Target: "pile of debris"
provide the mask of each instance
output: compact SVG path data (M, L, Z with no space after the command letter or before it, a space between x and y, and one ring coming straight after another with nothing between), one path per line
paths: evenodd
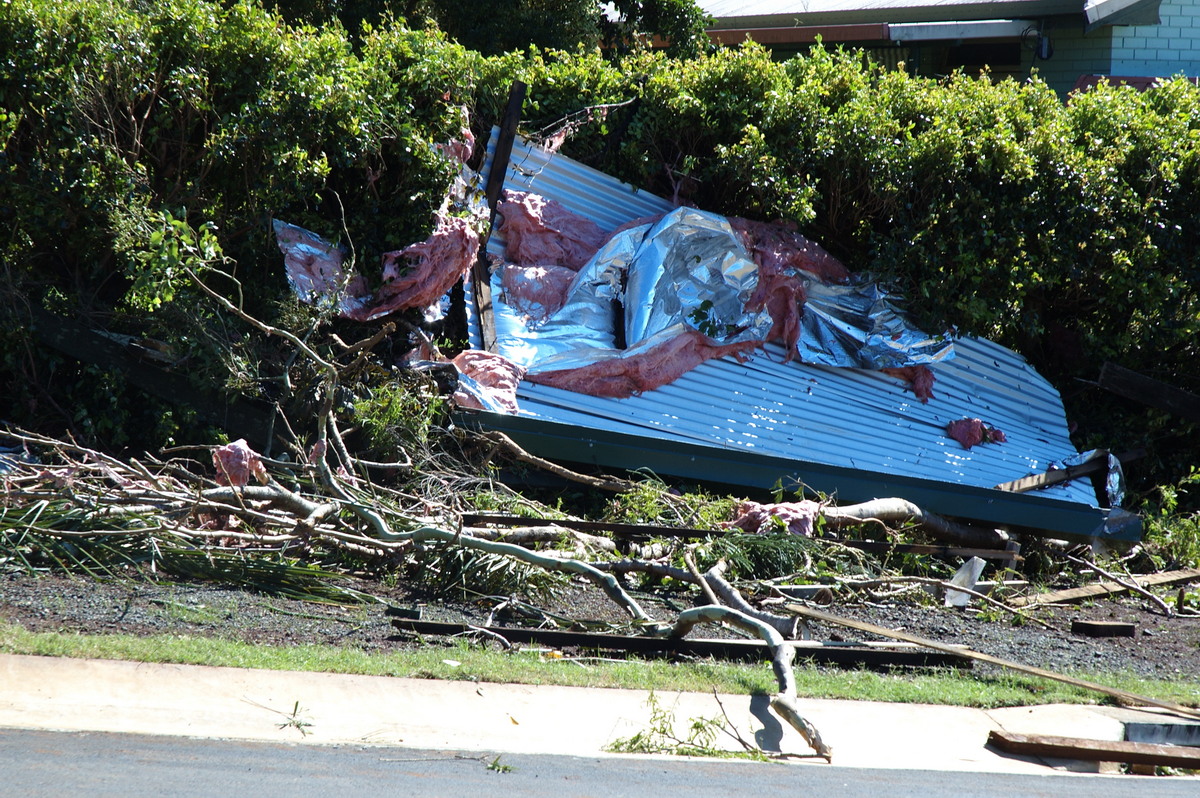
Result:
M488 230L486 246L438 244L450 238L442 224L420 253L435 253L404 274L406 293L393 291L394 267L406 250L385 257L383 285L364 295L360 278L343 274L338 249L306 232L276 224L289 276L300 298L333 304L343 316L361 319L395 308L394 296L435 316L446 308L446 287L463 277L472 348L458 355L460 424L501 432L533 456L591 468L647 469L666 475L765 491L779 484L858 503L895 496L929 516L958 518L954 542L996 546L1024 533L1115 543L1137 541L1141 522L1119 509L1124 490L1120 461L1106 451L1075 452L1058 392L1014 353L980 338L924 333L908 324L894 297L791 228L678 207L501 130L494 132L480 176L465 170L441 217L462 220L454 230ZM438 357L427 347L409 360ZM429 291L408 290L414 281L429 285Z

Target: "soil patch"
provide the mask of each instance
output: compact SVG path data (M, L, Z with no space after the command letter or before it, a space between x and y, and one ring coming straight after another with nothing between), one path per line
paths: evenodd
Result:
M258 645L322 644L385 652L430 644L396 632L381 605L347 607L326 605L204 584L170 581L103 581L53 574L0 574L0 619L34 631L62 631L95 634L163 634L219 637ZM826 611L950 644L962 644L991 655L1052 670L1071 673L1127 673L1155 679L1197 679L1200 674L1200 618L1168 618L1136 598L1120 596L1076 606L1036 611L1054 628L1048 630L1034 624L1015 625L1006 615L996 620L975 613L920 604L835 604ZM517 612L491 612L497 601L471 602L432 598L403 585L389 588L374 582L350 581L348 585L381 597L393 606L420 609L425 620L475 624L522 623ZM540 607L571 618L616 622L623 620L622 611L595 589L578 584ZM1133 623L1137 632L1133 638L1088 638L1070 632L1074 619ZM670 619L691 599L638 593L647 610L659 618ZM864 639L870 636L817 623L812 630L815 639ZM718 630L706 626L702 636L719 637Z

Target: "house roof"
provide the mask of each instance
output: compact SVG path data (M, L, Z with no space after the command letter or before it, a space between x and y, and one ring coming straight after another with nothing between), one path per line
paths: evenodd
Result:
M984 20L1038 19L1053 17L1073 17L1088 27L1117 24L1149 24L1158 22L1158 10L1161 0L698 0L698 6L716 20L713 29L786 28L927 22L964 22Z
M533 453L554 459L633 469L645 467L660 473L769 490L778 481L800 480L816 491L835 492L843 502L899 495L932 511L991 523L1047 529L1075 536L1126 536L1106 528L1107 515L1088 480L1076 480L1027 494L1008 493L994 486L1048 469L1052 463L1074 454L1059 393L1018 355L985 339L956 340L956 358L930 366L937 376L933 400L923 405L902 382L876 371L787 363L782 348L772 345L743 363L730 358L707 361L667 386L627 399L595 397L522 381L518 388L519 415L477 414L480 424L507 433ZM671 210L672 204L562 156L551 154L517 140L504 181L505 189L540 193L609 230L636 217ZM1008 435L1008 443L965 449L946 435L946 424L963 417L981 417ZM503 337L505 306L501 285L494 279L492 292L498 336ZM482 347L481 326L470 301L468 307L473 347ZM488 244L491 254L504 254L503 227ZM487 165L489 169L496 139L493 135Z

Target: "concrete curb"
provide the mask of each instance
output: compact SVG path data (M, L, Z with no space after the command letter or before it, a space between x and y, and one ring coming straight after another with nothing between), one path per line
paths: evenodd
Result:
M650 712L645 691L463 682L178 665L155 665L118 661L0 655L0 727L63 731L118 732L327 745L375 745L447 750L602 756L606 745L649 728ZM985 746L991 729L1118 740L1123 729L1114 709L1082 706L1025 707L990 711L942 706L803 699L799 708L834 749L834 765L853 767L1036 774L1079 768L1000 754ZM721 696L720 702L742 735L765 748L806 755L813 753L798 734L768 713L766 696ZM694 718L720 717L721 708L712 694L657 694L656 699L682 726ZM1153 713L1135 712L1139 718L1156 718ZM795 760L823 764L823 759Z

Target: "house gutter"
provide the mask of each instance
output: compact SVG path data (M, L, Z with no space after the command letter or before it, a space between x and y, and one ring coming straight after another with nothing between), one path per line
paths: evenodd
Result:
M864 3L862 8L844 7L781 13L721 17L708 32L713 41L723 45L738 45L748 38L767 45L812 44L819 38L826 43L893 41L935 41L1018 37L1029 27L1052 21L1055 25L1082 25L1085 32L1112 25L1155 25L1160 23L1160 0L1018 0L991 2L947 2L934 5L917 3L907 6ZM1022 26L1013 33L1011 27ZM998 12L1006 17L998 20Z
M888 24L813 26L795 27L714 29L709 31L710 38L716 43L723 45L737 45L748 39L764 45L811 44L819 40L827 44L854 42L894 42L898 44L921 42L1020 38L1031 30L1037 30L1039 24L1036 20L1016 19L994 20L932 22Z
M1159 12L1161 0L1087 0L1084 11L1086 22L1085 31L1090 31L1104 25L1156 25L1161 23Z
M715 43L723 45L738 45L749 39L764 45L797 44L813 44L819 39L826 43L834 43L876 41L890 41L889 24L865 24L863 25L834 25L790 27L712 29L708 31L710 37Z
M1140 524L1130 521L1125 513L1037 495L864 470L814 462L802 462L740 449L728 449L580 426L547 419L479 411L459 411L454 420L462 426L502 432L531 454L550 460L613 469L635 467L705 483L767 491L801 485L822 494L835 495L842 504L898 496L923 507L935 508L938 514L1011 528L1050 531L1072 539L1137 542L1141 535Z

